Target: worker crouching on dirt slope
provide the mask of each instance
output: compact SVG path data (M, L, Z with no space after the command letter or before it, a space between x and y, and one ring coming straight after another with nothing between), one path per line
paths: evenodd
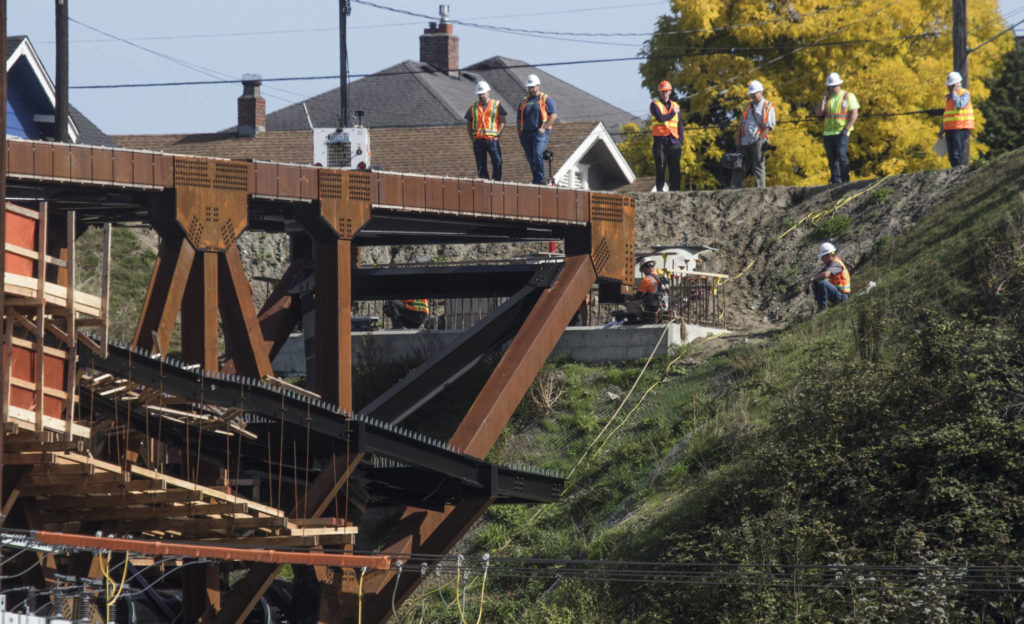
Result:
M825 267L813 276L805 285L805 293L813 292L819 311L826 310L830 302L837 304L847 299L851 292L851 283L849 271L843 262L836 254L836 249L832 243L827 242L820 244L818 256Z
M643 276L631 301L626 306L626 311L637 316L655 314L660 306L660 282L653 273L656 265L655 261L647 261L641 265L640 269Z

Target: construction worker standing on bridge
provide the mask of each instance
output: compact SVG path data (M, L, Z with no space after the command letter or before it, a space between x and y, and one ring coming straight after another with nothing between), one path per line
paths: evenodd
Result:
M658 99L653 100L650 106L651 122L651 129L653 140L653 156L656 179L656 191L664 191L666 164L669 172L669 191L680 191L681 175L680 169L682 134L679 104L671 100L673 86L664 79L658 86Z
M939 133L939 138L946 137L947 154L951 167L965 166L969 164L968 139L971 131L974 127L974 119L973 108L969 91L962 87L962 75L953 70L947 75L946 84L948 91L945 102L945 108Z
M837 73L833 72L827 76L825 93L816 108L816 115L824 118L824 145L830 172L829 185L850 182L848 156L849 136L852 132L859 113L859 102L854 94L842 89L843 81Z
M742 188L745 177L752 173L758 188L765 188L765 153L769 145L769 136L775 125L775 105L763 97L764 86L757 80L753 80L749 85L747 94L751 102L744 108L735 140L736 145L742 153L743 168L732 169L731 188Z
M490 98L490 86L484 79L476 83L476 93L478 100L466 113L467 131L472 142L479 178L488 179L487 159L490 155L492 174L491 179L499 182L502 178L502 159L499 138L505 126L506 112L500 101Z
M540 80L536 74L529 74L525 82L528 93L522 100L519 106L517 120L517 128L524 151L531 170L533 184L545 184L545 172L544 153L548 144L551 128L558 117L554 99L539 90Z
M819 311L826 310L830 302L837 304L847 299L851 292L851 283L849 271L841 259L836 254L836 248L831 242L825 242L820 245L818 255L824 266L822 270L812 276L804 286L805 293L813 292Z

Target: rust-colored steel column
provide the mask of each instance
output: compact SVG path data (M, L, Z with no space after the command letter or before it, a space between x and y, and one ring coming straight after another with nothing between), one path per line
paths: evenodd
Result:
M201 252L194 261L185 292L185 300L189 303L181 307L181 331L183 359L187 362L198 364L205 370L214 371L218 370L218 293L217 252Z
M166 354L178 312L180 308L196 251L181 234L169 232L162 237L157 258L133 341L134 346L158 351L162 354ZM153 333L156 332L158 345L153 343Z
M589 255L578 255L566 259L564 268L553 285L542 294L450 440L450 444L475 457L484 458L490 450L563 333L597 276ZM445 552L457 542L490 505L490 500L474 500L447 507L443 512L428 511L412 507L407 508L382 552L438 554ZM397 591L398 600L404 600L417 585L419 578L403 578L400 587L395 588L396 576L390 571L375 573L367 591L374 594L369 622L382 622L387 618L392 594Z
M266 353L271 361L285 344L291 332L301 318L301 313L289 291L297 285L303 273L311 268L307 263L298 264L293 262L275 286L258 315L258 319ZM222 366L222 371L228 373L236 372L233 356Z
M247 617L280 571L282 565L267 563L256 563L250 567L245 576L232 587L231 595L213 620L217 624L241 624ZM305 517L314 518L322 516L363 458L363 453L353 453L346 465L344 456L336 456L331 460L337 463L340 470L336 475L334 470L324 470L313 480L304 498L305 514L301 515L299 510L293 510L289 517ZM204 615L212 614L212 610L208 609Z
M272 374L271 364L252 299L251 287L245 277L240 254L236 245L232 245L223 253L218 255L220 266L220 308L226 341L233 358L236 370L243 374L262 378Z
M372 176L369 172L318 169L318 200L312 212L299 216L314 242L313 257L316 295L315 308L316 349L314 378L316 391L326 400L336 403L342 411L352 412L351 367L351 303L352 237L369 220Z
M352 412L351 366L351 270L350 241L336 239L332 241L315 241L315 262L316 297L315 302L315 326L317 350L315 360L315 389L324 399L338 405L341 410Z
M182 611L184 622L194 622L200 624L212 624L213 618L209 615L211 608L216 611L220 606L220 581L219 577L220 567L219 563L211 563L199 566L199 570L191 571L182 577Z

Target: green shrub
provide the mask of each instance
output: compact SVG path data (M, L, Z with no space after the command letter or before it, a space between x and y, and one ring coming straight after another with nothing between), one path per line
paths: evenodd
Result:
M866 204L870 206L878 205L884 202L894 191L894 189L890 187L883 187L873 191L866 197Z
M820 240L839 240L845 238L849 233L853 218L847 215L836 215L819 223L812 232L813 237Z

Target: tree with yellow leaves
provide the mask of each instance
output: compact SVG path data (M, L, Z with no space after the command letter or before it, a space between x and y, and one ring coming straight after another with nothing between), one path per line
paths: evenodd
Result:
M860 117L850 141L849 155L855 179L946 167L946 161L932 151L947 90L943 80L952 67L952 3L948 0L850 0L824 3L819 0L791 0L787 2L751 2L747 0L671 0L670 14L660 18L651 39L646 43L641 74L653 97L657 83L666 79L674 85L686 121L682 163L685 188L716 188L721 186L719 162L723 153L733 150L733 140L749 82L756 79L764 83L765 97L776 105L777 126L771 140L779 149L767 156L767 182L772 185L810 185L827 183L828 174L822 139L823 123L814 114L828 73L837 71L861 104ZM1013 38L1005 35L970 53L969 88L975 103L989 95L984 81L1000 71L1000 57L1013 45ZM968 47L979 46L1006 27L998 11L998 0L969 0L968 5ZM649 130L626 126L622 151L640 174L652 172ZM978 139L985 119L975 105L976 129L971 146L972 158L987 150Z

